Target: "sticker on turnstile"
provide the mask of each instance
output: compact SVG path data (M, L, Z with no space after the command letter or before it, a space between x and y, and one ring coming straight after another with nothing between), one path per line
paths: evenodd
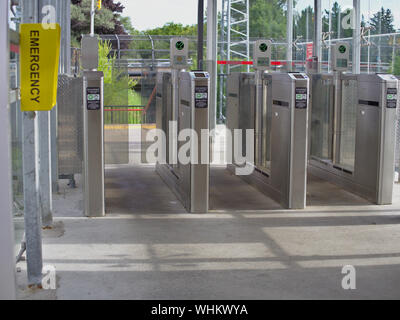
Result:
M208 87L204 86L197 86L199 87L195 87L195 108L208 108Z
M101 108L101 95L100 88L96 87L89 87L91 88L87 88L87 110L91 110L89 111L96 110L100 110Z
M388 88L387 91L387 108L393 108L393 109L397 108L397 89L395 88Z
M296 94L295 99L295 108L298 109L305 109L307 108L308 96L308 92L307 88L296 88L295 93Z

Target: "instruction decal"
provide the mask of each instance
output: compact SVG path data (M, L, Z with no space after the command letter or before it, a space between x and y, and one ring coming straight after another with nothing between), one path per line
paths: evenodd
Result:
M307 109L308 99L308 92L307 88L296 88L295 91L295 108L298 109Z
M101 108L101 95L100 88L96 87L91 87L87 88L87 110L91 111L96 110L100 110Z
M396 109L397 107L397 88L388 88L387 91L387 108L391 108Z
M208 87L206 86L199 86L195 87L195 108L208 108Z

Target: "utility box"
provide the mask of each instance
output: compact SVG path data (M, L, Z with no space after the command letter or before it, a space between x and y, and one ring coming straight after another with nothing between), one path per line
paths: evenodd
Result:
M171 68L180 70L186 68L188 64L188 62L189 44L187 38L177 37L176 38L172 38L170 42L170 58Z
M257 70L269 70L271 65L272 51L272 41L268 40L259 40L255 42L254 47L253 60L254 68Z
M333 72L334 71L339 71L343 72L348 71L349 67L350 55L350 47L348 43L344 42L337 42L333 48L332 53L332 62L331 60Z

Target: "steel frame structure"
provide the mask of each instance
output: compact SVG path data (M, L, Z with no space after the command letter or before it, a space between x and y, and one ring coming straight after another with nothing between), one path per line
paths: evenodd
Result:
M222 0L221 26L220 43L220 56L221 60L231 61L235 59L250 61L250 36L249 13L249 0ZM238 65L228 65L220 67L219 109L218 116L218 121L224 121L223 110L226 100L224 88L226 87L226 80L225 76L231 72L231 70L238 67ZM247 71L250 72L250 66L247 66Z

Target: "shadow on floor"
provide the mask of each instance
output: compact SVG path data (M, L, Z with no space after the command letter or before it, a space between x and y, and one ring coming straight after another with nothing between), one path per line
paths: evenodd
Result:
M154 166L148 165L142 165L140 166L115 166L106 168L105 179L105 187L106 209L106 214L126 214L149 213L185 213L187 212L173 193L157 174Z
M185 209L175 195L156 173L154 165L125 165L123 166L109 166L106 170L105 182L106 196L106 214L163 213L167 214L186 213ZM225 167L212 167L210 171L210 211L229 211L233 212L248 211L274 211L284 209L281 205L227 170ZM307 188L307 208L333 206L340 207L344 206L355 207L373 206L372 203L336 185L309 174Z
M374 205L371 202L334 184L310 174L308 175L307 190L307 206L363 206Z
M276 210L283 209L281 205L269 197L265 195L258 190L230 172L224 167L213 167L210 171L210 210L219 210L240 211L247 210Z

